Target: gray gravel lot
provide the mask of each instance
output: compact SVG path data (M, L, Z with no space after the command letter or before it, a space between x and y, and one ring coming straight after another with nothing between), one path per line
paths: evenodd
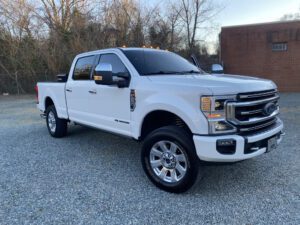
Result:
M286 135L280 147L275 151L254 159L230 165L208 165L201 168L202 177L190 191L184 194L172 194L159 190L146 178L140 163L140 145L134 141L92 129L79 126L70 126L68 137L61 139L55 139L49 136L44 121L40 118L32 96L22 98L0 96L0 224L300 224L300 148L298 142L300 138L300 94L281 94L281 115L286 127Z

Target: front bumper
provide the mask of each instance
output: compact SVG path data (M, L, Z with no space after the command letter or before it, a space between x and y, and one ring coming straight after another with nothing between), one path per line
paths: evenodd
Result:
M204 161L217 162L234 162L243 160L255 157L264 153L267 151L266 145L260 145L254 151L248 152L246 150L249 145L262 142L269 138L277 135L278 139L277 140L277 144L281 143L283 131L283 125L282 121L278 119L278 121L275 127L267 131L258 133L254 135L248 136L233 135L215 136L204 136L194 135L193 138L197 154L200 159ZM229 154L221 154L217 149L217 141L224 139L231 139L235 141L236 146L234 152Z

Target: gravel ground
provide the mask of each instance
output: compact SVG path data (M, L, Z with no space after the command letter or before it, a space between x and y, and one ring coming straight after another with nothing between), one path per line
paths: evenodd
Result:
M300 138L300 94L283 94L281 100L281 115L286 127L286 135L280 147L275 151L254 159L230 165L206 165L201 168L202 177L189 192L182 194L171 194L160 190L152 185L143 172L139 158L139 144L134 141L95 130L78 126L70 126L69 135L62 139L54 139L49 136L44 121L39 117L39 113L35 106L33 97L0 97L0 224L300 224L300 169L300 148L297 142Z

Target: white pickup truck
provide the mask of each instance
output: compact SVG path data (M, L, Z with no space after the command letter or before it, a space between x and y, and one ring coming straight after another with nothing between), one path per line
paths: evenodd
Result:
M153 183L164 190L177 193L186 191L193 185L197 177L200 160L214 162L234 162L252 158L270 151L276 147L282 139L283 131L283 122L278 118L279 110L278 102L279 96L276 86L272 81L244 76L216 74L207 74L185 59L176 54L167 51L142 48L114 48L84 53L76 56L67 75L59 77L60 82L45 82L38 83L36 88L38 95L38 107L46 121L49 133L54 137L64 137L67 133L67 126L70 121L132 138L143 142L141 157L142 164L146 174Z

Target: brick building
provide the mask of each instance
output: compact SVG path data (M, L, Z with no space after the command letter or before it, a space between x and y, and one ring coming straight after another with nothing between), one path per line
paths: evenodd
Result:
M279 22L259 24L225 27L222 28L220 37L221 49L221 60L224 65L225 73L249 75L270 79L274 81L278 86L280 91L296 92L300 92L300 21L288 21L286 22Z

